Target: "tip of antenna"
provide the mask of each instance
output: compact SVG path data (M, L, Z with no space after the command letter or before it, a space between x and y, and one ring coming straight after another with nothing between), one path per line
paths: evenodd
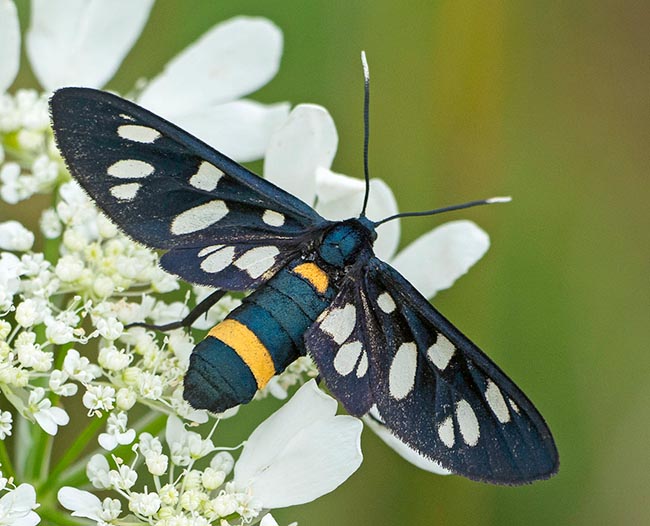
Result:
M369 69L368 65L365 51L361 50L361 58L364 75L365 79L369 81Z
M506 203L511 201L513 199L509 196L503 196L501 197L495 197L487 199L486 198L486 203L488 204L501 203Z

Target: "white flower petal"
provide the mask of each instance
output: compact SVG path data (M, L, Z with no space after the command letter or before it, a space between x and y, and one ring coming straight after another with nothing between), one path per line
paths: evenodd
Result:
M358 469L362 461L360 438L362 427L361 421L351 416L342 415L333 418L316 422L298 432L277 454L273 461L266 466L259 468L251 486L253 495L263 503L264 508L277 508L306 503L334 490Z
M330 219L335 220L347 219L360 213L363 202L363 198L365 191L365 183L363 179L352 177L334 172L324 167L318 167L316 173L316 181L318 201L318 206L326 208L333 205ZM351 211L352 206L359 209L356 211Z
M260 526L279 526L277 522L274 518L270 513L266 513L262 518L260 522Z
M34 234L17 221L13 220L0 223L0 249L14 251L27 251L31 249L34 242Z
M15 5L13 1L9 0L0 0L0 94L4 93L13 82L17 73L19 68L20 50L20 33L19 22Z
M174 122L224 154L240 162L246 162L262 158L267 147L272 134L286 119L289 113L290 106L286 103L266 105L248 100L241 100L206 108L190 113L174 116Z
M334 158L338 142L338 137L333 120L325 108L310 104L302 104L295 107L284 124L272 135L265 157L264 168L264 177L311 205L314 201L316 194L316 172L318 167L329 168Z
M437 291L448 288L474 264L483 256L489 247L489 236L473 222L465 220L460 220L444 224L418 238L397 255L391 264L427 298L433 297Z
M41 519L37 513L33 511L29 511L25 516L17 518L13 518L12 526L35 526L40 523Z
M235 483L241 486L250 485L254 497L262 502L263 507L268 509L289 506L308 502L335 489L358 468L362 460L360 445L361 423L358 419L348 416L335 416L336 402L317 388L315 381L311 380L297 391L289 402L265 421L253 432L235 466Z
M364 415L363 420L383 441L403 458L412 464L419 468L436 474L445 475L451 474L451 472L441 466L436 461L426 458L396 437L389 431L387 427L383 425L376 420Z
M80 85L92 87L101 87L110 80L139 36L147 20L154 0L141 0L137 2L128 0L33 0L30 27L27 34L27 52L35 74L44 88L51 90L67 85Z
M321 391L317 386L314 380L310 380L296 392L292 398L282 407L258 426L250 436L235 468L237 477L244 482L253 477L258 466L272 459L291 439L298 432L306 426L324 418L332 417L336 414L337 405L336 401Z
M183 441L187 433L182 421L174 415L170 415L167 420L165 437L168 444L179 443Z
M282 52L282 32L271 22L262 18L237 17L217 25L168 63L164 71L150 82L139 99L140 104L157 113L173 116L199 111L203 108L237 99L262 87L277 73Z
M393 193L389 186L382 179L371 179L370 184L370 190L367 211L368 218L372 220L377 221L398 213L397 203ZM385 260L390 260L394 255L398 247L400 234L400 220L396 219L385 224L377 228L378 237L373 246L373 250L378 257Z
M111 451L117 447L118 442L115 436L111 434L105 433L101 433L98 437L98 442L101 447L107 451Z
M58 492L57 496L60 504L65 508L73 512L72 516L84 517L95 520L99 520L99 515L102 510L102 504L98 497L91 493L71 487L62 487Z

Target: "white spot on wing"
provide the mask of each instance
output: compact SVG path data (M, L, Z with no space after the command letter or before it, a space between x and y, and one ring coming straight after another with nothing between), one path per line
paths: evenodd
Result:
M141 183L127 183L125 184L117 185L110 188L110 193L116 198L121 201L129 201L135 198L136 195L141 186Z
M508 400L508 401L512 409L518 414L520 413L520 410L518 406L513 400L509 399Z
M280 227L285 223L285 216L282 214L272 210L266 210L262 217L263 222L271 226Z
M455 351L455 346L443 335L439 333L437 336L436 342L427 350L427 355L429 358L439 370L445 370Z
M442 442L449 448L453 447L455 440L455 436L453 422L452 417L448 416L438 427L438 434Z
M320 324L320 330L330 335L335 342L340 345L349 337L353 330L356 322L356 310L355 306L351 304L347 304L342 308L335 308L328 312L322 320Z
M456 416L462 437L465 443L470 446L475 446L478 442L480 435L479 423L477 418L469 403L463 399L458 402L456 406Z
M171 228L171 233L175 235L185 234L198 231L206 228L214 224L227 215L228 209L225 203L220 200L213 200L185 211L180 214L172 221Z
M256 247L247 251L236 260L234 264L239 268L246 271L251 278L258 278L275 264L276 257L279 253L279 249L274 246L265 246L261 247Z
M195 188L207 191L211 191L215 189L219 181L224 174L224 172L207 161L203 161L195 174L191 176L189 183Z
M136 178L143 178L151 175L154 171L154 167L150 164L143 161L132 159L125 159L116 162L107 169L107 174L113 177L129 179Z
M127 114L122 113L118 115L122 118L129 121L135 121L135 119L131 116Z
M391 295L387 292L384 292L377 297L377 302L381 310L385 313L390 314L396 309L396 305Z
M216 273L221 271L231 264L232 264L235 252L235 248L231 246L216 246L217 248L201 262L201 267L205 272L212 273Z
M362 344L358 341L355 341L342 345L339 349L334 359L333 363L334 367L339 374L343 376L346 376L352 372L357 362L362 351Z
M204 257L211 253L223 248L224 245L211 245L213 246L208 246L202 249L197 253L198 257Z
M502 423L506 423L510 421L510 415L504 398L498 386L490 380L488 380L485 395L486 401L497 418Z
M159 131L147 126L127 124L119 126L117 132L119 136L125 139L141 143L153 143L162 135Z
M403 399L410 393L414 386L417 367L417 345L413 342L408 342L402 344L397 351L392 362L389 373L389 388L390 394L394 399L399 400Z

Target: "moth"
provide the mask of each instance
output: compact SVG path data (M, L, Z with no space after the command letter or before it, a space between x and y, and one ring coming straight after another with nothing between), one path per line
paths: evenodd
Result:
M189 325L228 291L253 291L194 348L184 382L184 397L193 407L218 412L246 402L275 375L305 353L313 358L327 387L351 415L364 416L374 407L389 430L407 445L455 473L477 481L515 485L549 477L558 470L558 454L548 426L524 393L476 346L430 304L403 276L372 253L378 225L395 217L374 222L365 217L365 204L360 216L342 221L328 221L299 199L258 176L181 129L133 103L106 92L84 88L64 88L53 93L50 108L56 142L71 174L105 213L131 238L153 249L165 251L159 262L163 269L192 283L215 287L216 291L181 321L157 328L163 330ZM367 183L368 105L368 79L366 75L365 120L366 124L365 173ZM431 213L491 202L487 200L426 212Z

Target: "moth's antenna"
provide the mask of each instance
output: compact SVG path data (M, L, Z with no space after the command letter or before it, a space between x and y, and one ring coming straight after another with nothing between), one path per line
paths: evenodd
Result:
M360 216L364 218L369 198L369 163L368 159L369 139L369 135L370 131L369 126L369 108L370 86L370 80L369 69L365 53L365 51L361 51L361 56L364 78L364 152L363 150L364 158L365 192L362 210Z
M395 219L406 217L427 216L450 211L463 209L482 205L511 202L511 197L493 197L488 199L473 201L461 204L448 206L442 208L419 212L411 212L401 213L393 215L374 223L374 228L382 224Z

